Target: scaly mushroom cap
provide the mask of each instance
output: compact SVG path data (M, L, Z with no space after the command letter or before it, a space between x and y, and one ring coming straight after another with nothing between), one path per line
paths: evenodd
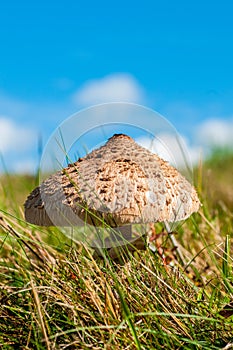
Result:
M192 185L173 167L153 153L137 144L132 138L123 134L115 134L105 145L87 155L60 171L52 175L30 194L25 203L25 217L28 222L43 226L68 226L84 224L83 222L98 226L104 222L112 227L121 226L127 224L157 222L167 221L171 222L184 220L199 209L200 203L196 192Z

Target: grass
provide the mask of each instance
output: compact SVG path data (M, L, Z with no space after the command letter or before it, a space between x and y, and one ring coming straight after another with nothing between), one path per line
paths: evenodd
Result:
M5 176L1 178L0 195L0 329L0 349L229 349L233 348L233 277L232 270L233 202L232 189L233 158L230 154L225 157L216 155L203 166L199 166L196 173L196 183L203 205L199 212L178 227L176 236L186 260L186 267L181 266L160 224L147 229L159 233L156 244L160 254L154 253L149 250L130 253L125 264L119 264L107 258L101 261L94 260L91 251L83 245L77 246L57 229L46 229L27 224L24 220L22 205L25 198L35 185L35 179L27 176Z

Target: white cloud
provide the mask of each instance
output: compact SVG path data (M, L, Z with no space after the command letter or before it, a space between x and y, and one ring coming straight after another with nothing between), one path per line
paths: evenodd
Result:
M1 109L0 113L6 115L13 115L17 116L17 118L23 117L27 112L29 108L29 104L15 97L10 96L6 94L2 91L0 89L0 103Z
M30 101L25 101L8 96L0 90L0 153L3 157L9 171L33 171L38 161L37 152L38 134L35 130L40 130L44 140L54 128L67 117L83 107L106 102L127 102L144 103L148 102L148 96L138 81L131 74L115 73L99 79L87 81L75 94L64 101L53 101L41 103ZM213 147L233 147L233 119L216 118L212 118L213 107L201 110L183 103L172 103L164 99L164 108L159 110L170 119L181 130L182 134L187 135L190 139L182 137L187 153L193 164L196 164L200 156L206 157L211 151ZM93 126L111 123L107 131L119 127L112 123L116 120L131 126L142 123L145 129L152 132L152 123L156 126L157 118L149 110L144 117L135 108L134 113L130 113L130 107L118 108L114 114L107 104L92 113L91 109L87 110L86 114L80 114L83 118L80 124L80 117L76 118L77 123L76 128L72 128L67 134L69 138L73 135L85 134L86 130L92 130ZM182 167L184 163L184 157L178 146L175 136L165 133L158 135L158 139L153 145L152 150L176 166ZM73 87L67 79L55 81L60 89L69 89ZM137 139L145 148L150 148L152 141L148 138ZM72 97L75 104L69 103ZM124 132L123 128L120 132Z
M127 102L142 103L144 96L143 89L132 75L128 74L118 73L108 75L100 79L92 80L88 81L74 94L73 98L75 103L79 106L90 106L96 104L110 102Z
M74 83L71 79L65 78L58 78L54 80L53 85L53 86L59 90L64 91L70 90L73 87Z
M26 150L31 146L35 136L35 132L29 129L23 127L17 124L10 119L4 116L0 117L0 150L3 154L9 151L13 151L15 150L17 152Z
M36 163L35 159L31 159L29 155L28 157L26 157L14 162L13 169L12 169L15 173L22 174L35 174L37 170L38 166Z
M4 163L3 169L4 171L5 165L8 171L30 173L34 172L35 168L36 159L33 159L33 154L35 154L37 135L35 131L29 128L23 126L16 123L11 119L4 116L0 116L0 153Z
M214 118L210 119L208 119L198 126L197 131L197 139L199 143L205 147L233 147L233 120L226 120Z

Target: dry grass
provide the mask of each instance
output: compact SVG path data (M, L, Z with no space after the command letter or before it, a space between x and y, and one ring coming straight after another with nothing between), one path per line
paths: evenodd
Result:
M208 163L206 168L200 169L197 181L203 205L200 211L177 228L177 239L181 244L186 261L186 267L180 266L176 253L172 248L166 235L161 234L156 242L167 259L161 259L160 255L149 250L130 253L125 264L118 264L106 257L103 261L94 261L91 250L84 246L76 246L62 235L58 229L47 230L29 225L23 221L22 203L27 194L34 185L34 179L22 177L2 179L0 226L1 249L0 262L0 345L2 349L231 349L233 341L232 303L233 297L232 254L233 219L231 203L223 190L227 188L232 189L232 178L227 175L219 180L218 167L214 168L214 163ZM232 162L223 171L232 173ZM156 225L156 233L163 230L162 225ZM211 180L206 181L211 168ZM228 310L223 308L228 305Z

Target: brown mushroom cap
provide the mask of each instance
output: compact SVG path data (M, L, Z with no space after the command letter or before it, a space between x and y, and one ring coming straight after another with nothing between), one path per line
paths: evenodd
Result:
M153 153L137 144L131 137L123 134L114 134L105 145L97 149L60 171L52 175L30 194L25 203L25 217L28 222L43 226L69 226L83 224L82 220L86 223L98 226L103 225L103 221L112 227L130 224L168 221L169 222L184 220L199 209L200 202L193 186L173 167Z

